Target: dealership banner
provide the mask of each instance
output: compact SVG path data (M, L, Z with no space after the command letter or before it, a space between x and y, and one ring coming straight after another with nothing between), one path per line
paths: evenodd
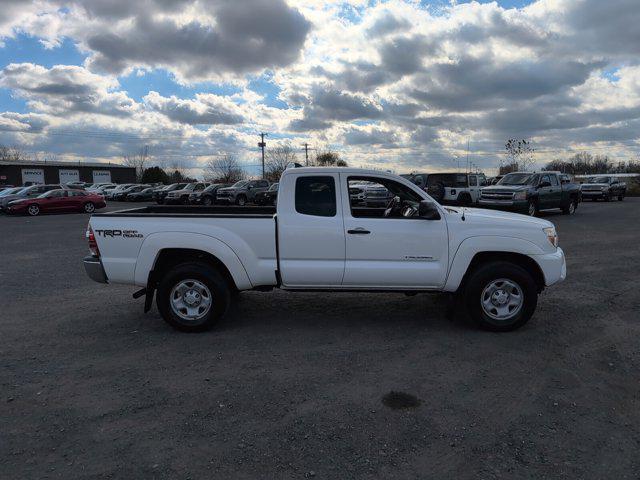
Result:
M102 170L97 170L99 171L94 170L93 173L93 183L110 183L111 181L111 173L110 171Z
M79 170L65 170L61 169L59 172L59 181L61 184L65 184L79 181Z
M44 184L44 169L22 169L22 179L23 185L32 184Z

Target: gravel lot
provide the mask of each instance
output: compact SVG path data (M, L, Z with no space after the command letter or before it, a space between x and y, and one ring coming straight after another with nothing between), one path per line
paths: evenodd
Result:
M640 296L638 285L640 266L640 198L628 198L622 203L583 203L575 216L544 215L557 226L568 261L568 280L542 294L536 315L524 329L504 335L478 331L461 319L446 320L443 297L426 295L407 297L397 294L245 293L215 331L195 336L171 331L154 309L144 316L142 299L132 300L133 287L96 285L85 276L81 261L87 250L84 238L87 215L52 215L35 218L0 216L0 478L387 478L594 478L640 478ZM409 393L420 400L416 407L398 410L381 403L390 391Z

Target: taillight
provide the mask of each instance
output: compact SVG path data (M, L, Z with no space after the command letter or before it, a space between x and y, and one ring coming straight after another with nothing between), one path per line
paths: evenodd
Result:
M94 233L90 225L88 225L87 228L86 232L85 237L88 241L89 249L92 255L96 257L100 257L100 253L95 237Z

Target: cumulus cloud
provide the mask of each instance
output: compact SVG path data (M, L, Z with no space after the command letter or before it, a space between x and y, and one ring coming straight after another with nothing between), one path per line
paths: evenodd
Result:
M197 94L195 100L185 100L172 96L168 98L163 96L153 91L143 98L147 106L153 110L163 113L170 119L174 121L191 125L208 124L237 124L243 122L243 116L239 107L228 98L212 94Z

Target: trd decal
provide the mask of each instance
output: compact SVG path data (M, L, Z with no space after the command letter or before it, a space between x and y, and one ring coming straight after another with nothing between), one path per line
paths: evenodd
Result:
M116 238L114 237L133 238L141 238L144 236L135 230L100 230L98 229L94 231L98 236Z

